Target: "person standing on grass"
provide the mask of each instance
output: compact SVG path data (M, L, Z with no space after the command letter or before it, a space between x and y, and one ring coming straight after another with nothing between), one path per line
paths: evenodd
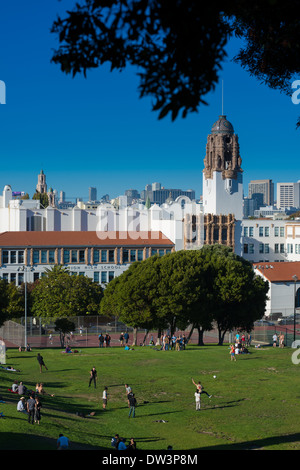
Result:
M200 410L201 406L201 394L199 390L197 388L197 390L194 395L195 396L196 406L196 411Z
M132 391L131 387L127 384L125 384L126 394L128 402L128 406L130 406L129 401L130 396L132 395Z
M35 403L36 403L34 398L32 394L27 401L27 405L28 419L28 423L34 424L34 419L35 407Z
M274 333L273 338L273 347L277 347L277 341L278 337L277 339L277 335L278 334Z
M97 371L96 371L95 367L93 367L90 372L89 386L90 388L91 383L94 382L94 388L96 388L97 375Z
M45 368L47 371L48 369L45 364L43 358L40 354L39 352L37 355L37 360L39 364L40 369L40 373L42 373L42 367L46 367Z
M230 351L231 361L236 361L235 353L235 349L233 344L231 344L230 347Z
M42 404L38 397L35 400L34 420L36 422L34 423L40 424L41 416L41 412Z
M132 412L132 417L135 418L135 410L137 402L134 394L132 394L129 399L130 410L129 411L129 415L128 417L130 418Z
M103 403L103 409L106 409L108 396L107 397L107 392L108 388L106 386L103 391L102 399Z

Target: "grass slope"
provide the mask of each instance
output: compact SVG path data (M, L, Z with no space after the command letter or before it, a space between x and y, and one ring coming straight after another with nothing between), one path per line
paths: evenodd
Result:
M63 354L57 349L34 350L29 353L7 350L7 364L19 369L20 373L0 370L0 394L5 403L0 403L0 412L4 413L0 428L0 450L44 449L55 449L58 434L62 432L70 438L72 449L110 449L110 438L116 433L128 440L134 436L139 450L166 450L169 444L176 450L207 449L211 450L236 449L300 449L299 414L299 380L300 366L292 363L292 350L275 348L251 349L251 354L237 357L237 362L231 362L228 346L207 345L203 347L189 345L186 351L160 351L147 347L137 347L130 351L119 348L101 349L84 349L78 354ZM47 392L56 395L43 397L42 419L40 425L27 424L26 416L16 411L18 396L7 391L14 380L22 381L28 388L35 389L36 382L43 382ZM202 382L205 388L213 397L202 396L200 413L195 411L194 390L191 377ZM135 419L129 418L124 383L130 384L138 401ZM97 388L88 388L89 372L94 365L98 372ZM49 370L40 374L36 357L38 351L42 354ZM108 408L102 411L102 393L104 386L108 387ZM76 412L83 413L86 417L77 416ZM95 416L89 416L89 412L95 412Z

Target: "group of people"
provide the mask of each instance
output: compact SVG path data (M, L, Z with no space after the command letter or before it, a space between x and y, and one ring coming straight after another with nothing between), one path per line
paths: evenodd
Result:
M105 346L106 347L110 347L111 337L108 333L104 336L103 336L101 332L98 337L99 343L99 347L102 348Z
M122 332L119 338L120 344L122 346L127 345L129 340L129 336L128 332L122 333L124 332Z
M42 404L39 397L36 393L33 392L28 396L27 400L24 396L20 397L20 398L17 404L17 411L20 412L27 414L28 418L28 423L34 424L34 422L38 424L40 424L41 416L41 412Z
M133 439L135 438L130 438L129 444L127 446L126 441L126 439L124 438L120 438L119 434L116 434L111 440L111 446L117 450L135 450L137 449L135 440Z
M175 351L185 350L188 342L188 340L184 334L176 336L175 334L171 335L172 334L163 334L161 337L160 350L177 350ZM154 343L153 336L152 336L149 343L150 346L155 344Z
M281 331L279 335L279 337L275 332L274 334L272 340L273 338L273 347L277 347L277 342L279 342L278 346L281 348L284 348L284 335Z

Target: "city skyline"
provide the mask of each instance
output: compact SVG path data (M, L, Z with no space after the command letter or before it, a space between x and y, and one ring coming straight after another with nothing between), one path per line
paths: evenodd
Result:
M233 38L228 45L228 58L219 74L220 81L214 92L204 97L209 105L200 107L198 112L172 122L168 117L159 121L155 112L151 111L152 100L148 98L139 99L137 71L129 67L125 72L110 73L107 65L87 74L87 78L65 76L58 67L50 62L52 51L57 45L56 37L49 31L58 13L62 14L75 3L68 0L41 7L39 0L31 0L25 4L19 0L11 4L3 5L0 19L2 46L0 53L0 79L6 83L6 104L0 107L2 168L0 175L0 189L9 183L13 190L34 193L39 172L43 169L47 177L47 186L66 193L66 199L88 198L88 187L97 187L98 198L107 193L113 198L123 194L128 189L143 189L145 185L158 181L166 188L194 189L198 199L202 194L202 175L207 135L222 112L222 79L224 86L224 113L232 124L239 138L244 184L244 196L248 195L248 185L251 180L272 179L275 187L277 182L297 182L300 178L299 147L300 130L296 130L296 123L300 110L300 105L293 104L291 98L260 84L230 60L239 47L239 42Z

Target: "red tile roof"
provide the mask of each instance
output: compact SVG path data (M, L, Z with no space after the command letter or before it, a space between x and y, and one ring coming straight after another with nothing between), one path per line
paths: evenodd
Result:
M16 232L4 232L0 234L0 247L48 247L52 246L59 247L70 246L83 247L96 246L156 246L173 247L174 243L161 232L157 231L135 232L127 232L123 231L115 232L78 231L41 231L37 232L21 231Z
M294 282L293 276L296 275L300 282L300 262L263 262L261 263L254 263L253 266L264 275L265 278L272 282Z

